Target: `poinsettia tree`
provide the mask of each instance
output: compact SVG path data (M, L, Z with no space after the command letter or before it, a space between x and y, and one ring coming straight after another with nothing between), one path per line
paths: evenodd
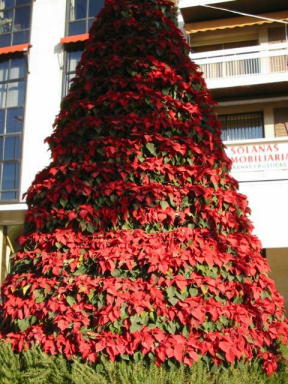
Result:
M287 342L288 327L284 315L283 300L268 275L269 268L261 253L261 244L253 234L246 197L237 192L237 183L229 174L231 162L226 156L220 136L220 126L214 111L214 105L199 69L189 60L189 48L175 23L176 13L174 5L167 0L106 0L105 6L93 26L69 93L64 99L51 136L48 140L52 155L52 163L37 175L27 194L26 233L20 240L22 248L13 258L12 270L2 286L1 338L12 344L16 352L38 343L47 354L64 354L68 359L77 356L95 363L101 355L113 360L130 359L143 355L159 364L171 360L190 365L202 358L218 364L243 359L261 358L268 373L277 369L277 346L280 341Z

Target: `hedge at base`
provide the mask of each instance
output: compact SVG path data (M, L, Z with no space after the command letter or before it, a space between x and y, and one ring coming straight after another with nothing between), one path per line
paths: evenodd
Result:
M2 286L1 324L0 337L12 345L15 353L39 344L45 353L52 355L63 354L68 360L76 356L94 364L103 356L113 361L134 359L136 353L160 365L168 361L190 366L205 358L217 365L232 364L241 360L260 360L267 373L273 374L282 358L278 348L280 342L287 343L288 327L284 314L284 303L268 274L269 268L261 253L261 244L253 234L246 197L237 192L238 184L229 174L231 162L226 156L220 136L221 130L214 111L213 103L197 66L189 60L189 49L174 22L175 10L169 0L107 0L104 8L92 27L89 40L68 95L63 101L53 134L47 140L51 149L52 163L37 175L27 194L26 234L20 239L22 249L13 257L11 272Z
M159 367L139 354L135 358L133 362L122 361L113 363L103 359L95 365L81 362L78 358L68 361L64 356L49 356L45 354L38 348L15 354L7 343L0 343L0 372L1 384L89 384L93 383L102 384L195 384L248 384L286 384L288 377L287 365L281 364L280 370L275 374L268 376L263 371L259 362L248 363L242 361L225 368L224 364L220 367L212 366L207 362L201 361L191 367L181 364L173 364L172 361Z

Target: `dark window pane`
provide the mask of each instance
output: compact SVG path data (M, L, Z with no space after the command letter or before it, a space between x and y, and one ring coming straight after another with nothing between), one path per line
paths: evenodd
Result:
M5 130L5 110L0 110L0 134L3 134Z
M92 18L88 19L88 31L89 31L95 19L96 18Z
M7 119L6 126L6 132L8 133L21 132L23 128L24 114L24 109L22 108L11 108L7 110L7 114L6 121Z
M15 17L13 29L14 31L18 31L24 29L28 29L30 25L30 19L31 11L31 7L21 7L15 9Z
M11 80L23 78L25 74L25 58L23 57L19 57L21 58L16 58L11 60L11 62L9 74L9 79Z
M31 4L31 0L16 0L16 5L20 5Z
M5 0L3 1L4 5L3 3L3 8L9 8L14 6L15 4L15 0Z
M12 45L16 45L23 44L29 42L30 38L30 32L29 30L25 30L27 31L15 32L13 34L13 40Z
M19 164L15 162L16 163L4 163L3 166L2 188L2 190L4 190L17 189L19 184Z
M70 21L72 21L82 19L87 17L87 0L70 0Z
M71 35L75 35L82 34L86 32L86 22L84 21L79 21L77 22L70 22L69 25L69 29L68 34Z
M1 195L1 200L16 200L17 198L17 194L19 193L15 192L2 192Z
M5 138L4 145L4 161L7 160L18 160L20 157L20 136L9 136Z
M89 17L95 17L99 12L103 6L104 1L102 0L90 0L89 3Z
M13 10L8 10L0 12L0 33L4 33L11 32L12 26L13 14Z
M15 0L4 0L2 1L4 10L5 8L9 8L14 7L15 3Z
M0 34L0 47L10 46L11 44L11 39L12 35L10 34Z

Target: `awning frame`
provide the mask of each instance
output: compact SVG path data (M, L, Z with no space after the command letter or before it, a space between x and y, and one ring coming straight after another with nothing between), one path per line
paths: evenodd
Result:
M84 42L88 40L89 38L89 33L85 33L85 34L74 35L62 37L60 41L63 45L76 43L79 42Z
M239 16L241 17L234 17L221 19L211 20L205 22L201 22L189 23L185 25L185 30L187 34L194 34L198 33L218 30L231 29L239 27L245 27L257 25L268 24L272 24L274 21L265 19L262 20L251 17ZM271 18L277 20L288 20L288 11L283 12L279 12L267 13L260 15L266 18Z
M6 55L21 52L27 52L31 46L31 44L27 43L23 44L17 45L2 47L0 49L0 55Z

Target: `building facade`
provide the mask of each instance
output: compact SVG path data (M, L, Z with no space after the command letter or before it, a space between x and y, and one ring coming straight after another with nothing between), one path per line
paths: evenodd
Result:
M240 192L247 195L252 212L251 218L255 227L254 233L259 236L272 270L272 276L281 292L288 302L288 234L286 224L288 212L288 62L288 3L284 0L267 1L247 0L184 0L180 0L181 18L192 50L191 57L200 67L206 80L207 85L218 104L217 111L223 127L223 139L227 147L227 152L233 162L233 175L239 181Z
M254 0L179 0L180 15L179 19L192 49L191 59L198 63L218 105L217 111L223 125L223 139L227 146L227 151L233 162L233 174L240 184L240 191L248 196L256 233L261 240L272 269L272 275L284 296L288 297L288 286L285 282L288 271L288 237L286 229L286 218L288 214L288 34L288 6L285 1L261 2ZM62 98L67 92L88 36L88 30L95 16L103 6L104 0L0 0L0 228L0 281L9 269L9 257L17 248L17 237L22 233L26 207L23 195L33 180L36 173L49 163L49 151L43 140L51 134L53 122L58 111Z
M68 89L68 84L72 77L88 36L88 31L95 17L103 6L105 0L0 0L0 186L0 282L9 270L9 258L17 249L17 238L23 231L24 218L26 207L24 194L33 180L36 174L50 162L50 155L44 139L51 134L53 123L60 107L61 99Z

